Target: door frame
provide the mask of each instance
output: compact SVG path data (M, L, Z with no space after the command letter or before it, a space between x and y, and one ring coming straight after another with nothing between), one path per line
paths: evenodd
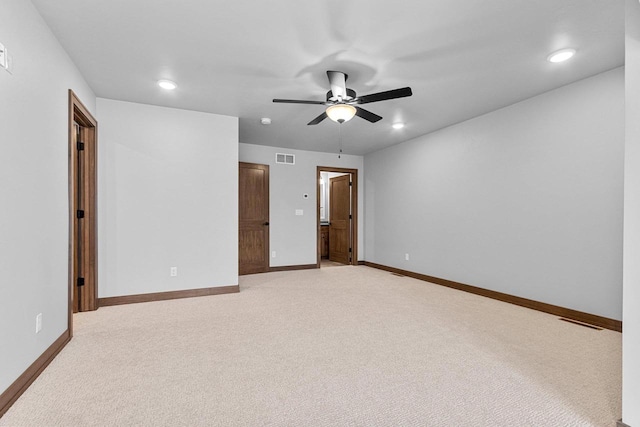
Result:
M352 244L352 252L350 265L358 265L358 169L322 166L317 166L316 183L317 189L316 193L317 197L316 207L317 211L317 268L321 267L321 234L320 211L320 186L321 172L347 173L351 174L351 204L352 220L350 223L350 236Z
M68 293L69 314L68 323L70 333L72 337L72 318L74 305L73 301L74 289L76 282L75 274L76 270L77 250L75 243L77 231L77 207L78 189L76 184L77 172L77 149L74 122L79 124L84 129L81 136L84 143L84 150L86 154L85 195L84 218L86 231L82 248L82 256L85 280L85 285L83 291L85 295L82 302L82 311L90 311L98 309L97 249L97 121L73 91L69 88L68 121L69 213L69 226Z

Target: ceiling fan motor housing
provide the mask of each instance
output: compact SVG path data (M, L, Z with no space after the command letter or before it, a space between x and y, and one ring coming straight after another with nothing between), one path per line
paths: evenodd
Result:
M343 101L350 101L356 98L356 92L350 88L346 88L347 97L344 98ZM334 102L339 100L335 97L334 98L332 91L328 91L326 95L326 101L329 102Z

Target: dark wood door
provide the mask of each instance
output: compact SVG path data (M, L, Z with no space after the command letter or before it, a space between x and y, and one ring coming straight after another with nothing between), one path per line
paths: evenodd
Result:
M269 268L269 166L265 165L246 163L240 163L239 168L239 275L267 272Z
M329 179L330 202L329 229L329 260L339 262L345 264L349 264L351 260L350 257L351 246L350 235L351 216L350 211L351 200L350 174Z
M71 312L89 311L98 309L97 290L97 211L96 207L97 181L97 122L90 114L74 94L70 90L69 95L70 120L69 127L70 136L69 159L69 182L70 190L69 194L70 214L70 277L71 283L70 300Z
M75 245L75 256L73 274L75 281L73 288L73 313L81 311L83 300L83 288L85 287L86 275L84 262L85 254L83 250L86 239L86 221L78 215L78 212L83 212L83 217L85 209L84 204L86 183L84 177L86 169L84 152L78 149L78 143L81 139L82 128L79 124L74 122L74 129L72 146L75 148L72 153L75 158L74 185L76 190L75 199L75 218L73 218L75 237L73 244Z

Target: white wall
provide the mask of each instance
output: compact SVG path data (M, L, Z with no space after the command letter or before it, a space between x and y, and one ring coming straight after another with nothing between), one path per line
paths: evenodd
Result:
M619 68L538 96L488 114L365 156L365 181L366 260L616 319L621 319L622 294L622 234L624 115L624 88L623 69ZM405 253L410 253L410 261L404 259Z
M238 260L237 256L238 152L238 118L97 98L99 126L99 235L99 297L106 297L233 285L237 284ZM178 266L178 277L170 277L171 266Z
M363 156L343 155L339 159L337 153L324 153L271 147L240 143L239 161L252 163L267 164L270 168L270 251L276 251L276 258L270 258L270 267L315 264L317 260L317 166L349 168L358 170L358 260L364 260L363 217ZM295 154L295 165L275 164L275 153ZM295 216L296 209L303 209L304 216ZM302 198L305 193L309 195L308 199Z
M625 60L626 112L625 175L624 233L623 322L623 421L632 427L640 426L640 260L640 119L640 47L640 3L636 0L626 0L626 56Z
M95 111L95 96L31 3L23 0L2 0L0 14L0 39L13 57L13 75L0 68L0 198L2 205L0 212L0 394L67 329L68 304L68 90L72 89L91 112ZM38 313L43 313L43 330L35 335L35 318Z

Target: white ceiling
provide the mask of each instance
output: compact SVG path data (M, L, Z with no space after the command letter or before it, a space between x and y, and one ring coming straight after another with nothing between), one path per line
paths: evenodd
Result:
M54 0L32 0L95 92L100 97L236 116L240 117L240 142L318 151L337 152L340 126L345 153L365 154L514 103L558 87L624 64L624 2L617 0L314 0ZM341 126L327 119L315 127L305 125L324 110L322 105L273 104L272 98L323 100L329 88L325 70L340 70L349 74L348 86L361 95L408 86L413 89L413 97L368 104L364 107L385 118L374 125L357 117ZM577 48L577 55L567 63L553 64L546 61L548 53L566 47ZM171 93L159 89L155 82L163 77L178 82L179 88ZM407 123L403 130L393 130L390 125L398 120ZM270 126L260 125L261 116L273 119Z

